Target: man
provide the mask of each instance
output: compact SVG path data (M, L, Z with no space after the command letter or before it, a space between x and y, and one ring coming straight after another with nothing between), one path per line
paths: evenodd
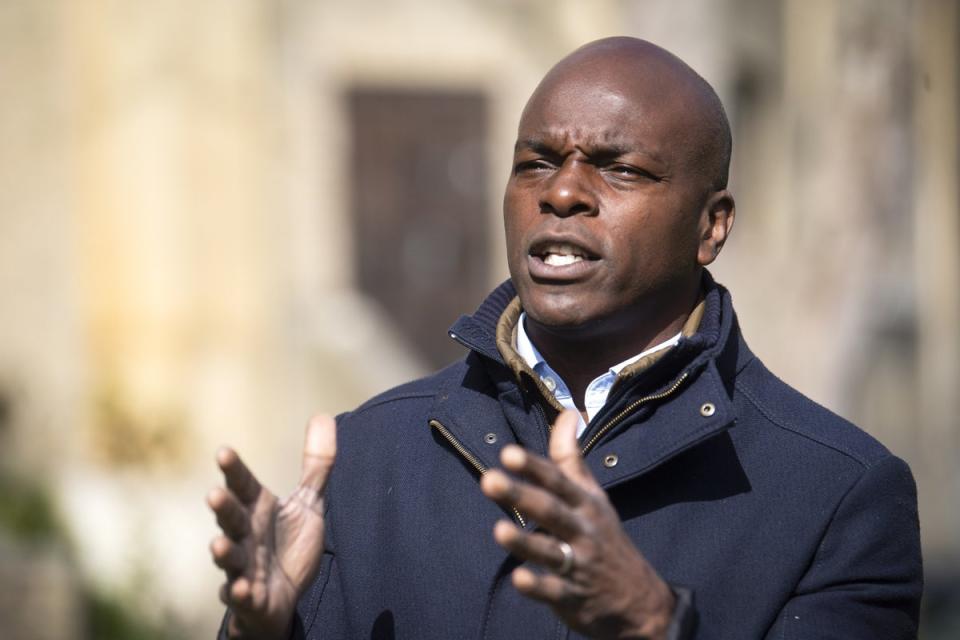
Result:
M864 433L787 387L766 370L740 337L729 294L704 271L723 247L734 220L734 199L726 187L731 144L726 116L711 87L676 57L644 41L617 37L588 44L558 63L535 90L521 117L513 169L503 202L510 280L494 291L473 316L461 318L450 333L469 350L465 359L429 377L387 392L335 421L316 417L308 427L301 484L285 501L264 490L231 449L217 453L228 486L207 497L224 533L210 545L215 563L227 572L221 597L229 607L222 634L232 638L680 638L914 638L922 583L915 491L908 467Z

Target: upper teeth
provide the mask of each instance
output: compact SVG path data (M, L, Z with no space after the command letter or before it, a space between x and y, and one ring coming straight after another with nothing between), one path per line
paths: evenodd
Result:
M548 265L555 266L562 266L572 264L583 260L582 256L570 254L564 254L548 253L543 257L543 262Z

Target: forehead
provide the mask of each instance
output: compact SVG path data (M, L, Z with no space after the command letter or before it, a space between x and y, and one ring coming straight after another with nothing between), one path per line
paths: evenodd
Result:
M520 123L520 130L560 131L589 130L604 135L612 135L635 123L640 113L639 105L634 103L617 88L600 85L587 86L567 83L551 87L543 87L534 94L524 111Z
M642 149L657 155L664 155L684 140L686 114L678 93L640 75L625 80L605 74L591 74L588 69L581 71L548 78L537 88L523 112L518 131L518 141L540 140L554 144L584 144L623 147L627 150Z

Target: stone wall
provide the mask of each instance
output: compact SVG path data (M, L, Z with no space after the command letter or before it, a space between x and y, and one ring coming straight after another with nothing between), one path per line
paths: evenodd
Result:
M678 53L716 86L736 128L733 185L740 206L736 230L715 271L731 288L751 346L788 382L871 431L911 462L918 478L928 566L957 574L958 394L960 380L960 283L957 175L957 10L954 3L932 1L726 0L719 1L423 0L326 2L253 0L86 2L10 0L0 7L0 291L0 467L39 479L56 498L70 542L65 563L42 555L3 565L12 583L59 572L108 592L136 592L153 607L154 622L176 619L199 638L210 637L218 621L217 577L205 547L215 530L202 496L217 480L211 454L221 441L235 444L268 484L281 490L295 479L302 424L315 409L336 412L425 369L414 347L402 341L376 303L355 290L345 93L357 86L475 90L489 103L487 235L490 285L506 276L499 207L519 110L541 74L562 54L591 39L620 32L649 38ZM20 592L0 593L0 610L54 618L74 616L75 600L32 582Z

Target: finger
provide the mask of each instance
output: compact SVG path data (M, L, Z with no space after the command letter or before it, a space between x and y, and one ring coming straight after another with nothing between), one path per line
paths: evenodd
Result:
M555 462L534 454L529 453L519 446L510 444L504 447L501 453L501 460L505 468L537 485L558 497L571 506L578 506L584 499L584 490L564 474Z
M217 453L217 462L224 474L229 489L245 504L251 504L257 500L261 490L261 486L257 479L249 470L234 450L228 447L221 447Z
M302 472L300 485L311 489L322 495L334 462L336 451L336 424L334 419L326 415L316 415L308 423L303 454Z
M545 490L525 482L511 479L500 470L494 469L484 474L481 479L481 489L485 495L507 509L515 508L535 520L539 525L564 539L571 539L583 532L580 520L570 508L556 497Z
M569 409L562 412L556 420L551 431L548 448L550 458L559 466L560 470L575 482L593 488L598 486L592 475L584 463L576 437L576 428L580 421L575 411Z
M515 556L529 562L532 562L545 568L556 571L561 567L564 561L564 556L558 545L558 541L555 537L535 532L525 532L506 520L502 520L497 522L494 528L494 537L495 541Z
M229 586L228 592L229 606L239 613L251 610L253 602L253 594L251 582L248 579L241 577L232 582Z
M249 627L248 621L244 619L244 612L232 608L228 610L227 635L228 638L241 638L248 637Z
M230 638L242 637L244 630L237 615L233 610L228 610L227 637Z
M243 573L246 568L247 562L246 553L241 545L236 544L228 538L224 536L218 536L211 541L210 550L215 564L227 573L228 578L234 578Z
M256 569L254 573L254 577L252 587L252 591L255 601L258 595L258 588L265 586L267 578L267 568L271 562L270 553L265 546L259 545L256 549L255 553L256 557Z
M576 607L578 601L582 599L579 594L579 589L571 582L553 574L537 574L525 567L519 567L512 572L511 579L514 586L523 595L558 608Z
M228 637L241 637L248 627L247 620L252 612L251 601L252 603L250 584L246 579L242 578L231 582L224 583L220 589L220 599L228 608L228 619L227 623Z
M215 513L218 524L225 534L235 541L239 541L250 531L249 520L249 513L232 492L218 487L210 491L207 497L207 503Z

